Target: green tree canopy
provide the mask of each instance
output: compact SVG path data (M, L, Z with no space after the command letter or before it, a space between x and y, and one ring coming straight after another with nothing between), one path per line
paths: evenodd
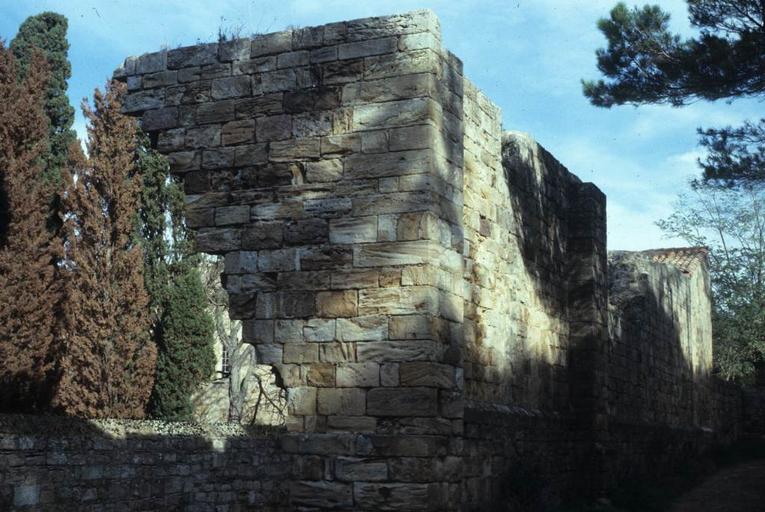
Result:
M179 184L170 176L168 160L151 148L147 138L141 135L137 160L143 179L137 234L144 253L145 285L148 292L153 334L158 350L156 378L149 406L150 412L153 416L171 420L189 420L192 412L191 396L201 383L206 381L213 373L215 361L213 346L213 320L207 308L207 298L199 270L200 258L193 253L189 234L185 226L183 214L184 196Z
M696 37L684 38L669 31L670 16L657 5L631 9L621 2L611 10L610 17L599 20L598 27L608 40L608 47L597 51L598 68L606 78L594 81L583 81L583 92L595 106L606 107L627 104L638 105L656 103L680 106L699 100L715 100L762 96L765 92L765 2L758 0L687 0L691 25L699 30ZM709 156L702 164L707 179L747 182L765 180L765 119L756 124L747 122L743 127L700 130L701 142L709 151Z
M66 165L69 146L76 141L76 135L72 128L74 117L74 109L70 104L67 94L67 81L71 75L71 66L68 60L69 45L66 37L68 24L65 16L51 12L45 12L28 18L20 26L18 33L11 43L10 47L19 63L19 72L22 77L26 75L33 61L33 54L36 49L42 52L49 65L50 75L46 88L45 113L49 120L49 148L43 156L45 162L43 174L57 184L61 184L61 170Z
M657 223L666 234L681 238L691 245L708 246L712 290L714 302L713 321L715 344L715 361L721 374L727 379L751 380L757 370L765 369L765 187L747 187L737 190L711 184L695 183L690 193L681 195L675 206L673 215Z

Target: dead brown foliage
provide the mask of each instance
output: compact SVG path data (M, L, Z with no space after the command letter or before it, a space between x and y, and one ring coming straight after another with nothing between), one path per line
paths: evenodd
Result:
M55 321L54 309L59 300L59 284L55 277L55 263L61 246L46 228L51 194L50 184L41 179L41 154L47 146L48 121L42 108L48 71L45 59L37 53L24 80L17 79L17 64L12 54L0 40L0 175L5 205L3 239L0 243L0 407L5 410L28 411L43 408L49 399L55 363L51 350L53 346Z
M64 173L66 186L65 208L68 213L63 230L66 240L66 269L63 273L64 297L62 305L61 340L63 349L60 365L61 374L54 401L55 406L68 414L90 417L142 418L154 381L156 349L149 336L148 297L144 287L142 252L133 238L141 181L135 162L136 128L134 120L119 113L125 89L123 83L107 83L105 94L96 89L93 108L83 104L85 114L89 121L88 159L74 158L71 170Z

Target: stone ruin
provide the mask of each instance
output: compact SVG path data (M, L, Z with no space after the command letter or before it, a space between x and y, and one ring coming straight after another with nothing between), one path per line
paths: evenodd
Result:
M269 364L288 397L286 430L259 464L270 467L254 477L241 461L228 461L226 477L216 481L215 460L195 470L215 498L194 501L199 511L210 501L227 510L455 510L530 509L530 499L546 503L597 495L620 482L669 468L714 443L736 438L739 396L713 379L709 283L704 249L682 249L613 254L609 265L606 249L606 197L594 184L582 182L526 134L502 131L500 110L463 75L461 60L442 47L438 18L428 10L408 14L357 20L157 52L126 60L114 76L129 86L123 111L136 117L183 183L187 197L187 219L200 251L226 256L222 281L229 295L231 317L242 321L244 341L254 346L259 364Z

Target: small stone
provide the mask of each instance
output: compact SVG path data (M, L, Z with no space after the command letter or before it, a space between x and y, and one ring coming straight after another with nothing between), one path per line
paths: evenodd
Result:
M377 416L435 416L438 411L438 390L431 388L377 388L369 390L367 406L369 414Z
M335 462L335 475L338 480L345 481L382 481L387 480L388 473L387 468L387 464L383 462L368 461L363 459L355 459L340 457Z
M375 242L377 239L377 216L370 216L368 217L344 217L331 220L329 226L329 238L331 243L340 244L349 244L369 242Z
M141 126L143 130L148 131L164 130L178 126L178 107L168 107L155 110L150 110L145 112L141 120Z
M287 141L272 142L270 145L269 159L272 161L289 161L304 158L318 158L320 155L320 139L316 138L305 138L303 139L294 139Z
M316 413L316 409L317 389L312 387L300 387L296 388L291 388L287 390L288 396L288 410L290 414L303 415L312 415Z
M335 365L330 363L316 363L308 365L307 378L307 382L309 386L322 387L335 387Z
M249 225L242 233L242 248L247 250L258 249L269 249L281 247L283 234L283 224L280 222L258 222Z
M319 342L331 341L335 339L335 320L316 318L307 321L304 327L303 336L306 341Z
M142 76L142 84L143 88L148 89L156 87L166 87L177 83L177 79L178 75L177 71L163 71L155 73L149 74Z
M265 72L253 75L252 90L255 95L294 90L297 86L297 77L296 70L292 68L287 68L269 72Z
M255 141L255 120L240 120L229 122L223 125L221 130L222 144L225 145L231 145L245 143L250 143Z
M374 288L378 286L379 275L377 270L353 270L345 272L333 272L331 279L331 286L333 289Z
M167 54L167 64L168 68L173 69L203 65L204 64L211 64L217 62L218 45L215 42L210 44L203 44L170 50Z
M453 366L436 363L426 362L401 362L399 374L401 386L427 386L448 389L454 388L456 384L455 377L455 369Z
M368 316L349 318L342 318L337 320L337 339L340 341L379 341L387 338L388 328L388 320L386 316Z
M289 320L279 319L275 321L275 340L280 343L292 343L304 341L303 334L303 329L305 324L305 320Z
M242 322L242 341L246 343L258 344L265 343L269 344L274 342L274 320L246 320Z
M337 387L375 387L379 386L379 365L376 363L341 363L337 365Z
M378 55L397 51L398 41L396 37L387 37L389 38L374 39L349 43L341 44L338 49L338 58L342 60Z
M312 509L321 508L330 510L335 509L348 509L353 507L353 488L351 484L325 481L299 481L290 483L289 488L291 505L297 508L308 507Z
M200 169L201 163L201 153L197 151L186 151L182 152L178 152L170 153L166 155L172 172L177 173Z
M236 98L249 95L251 91L250 84L251 84L249 76L232 76L213 80L212 84L211 95L214 100Z
M295 249L278 249L276 250L261 250L259 253L259 271L264 272L269 272L288 271L295 270L296 266Z
M280 53L292 50L292 31L279 32L255 36L251 41L251 58L256 56Z
M261 117L256 119L256 137L259 142L275 141L289 139L292 135L292 117L284 114L279 116L275 116Z
M328 388L330 389L318 389L318 410L319 414L328 415L342 415L349 416L364 415L366 394L365 390L352 388L344 389Z
M235 154L234 148L222 148L218 149L207 149L202 152L202 169L214 169L229 168L233 166Z
M317 313L319 316L332 318L339 317L351 317L357 315L358 305L358 293L354 290L347 290L343 291L339 291L319 292L316 297L317 305Z
M189 128L186 133L186 146L190 148L208 148L220 145L221 127L218 125L211 125L201 127Z
M329 416L327 419L327 426L329 430L348 431L357 433L366 432L373 432L376 430L377 420L376 418L365 416Z
M225 255L224 272L228 274L236 274L257 272L257 252L253 251L233 251Z
M318 345L314 343L290 343L284 345L284 363L296 363L300 364L305 363L313 363L318 362Z
M385 363L380 366L380 375L381 385L387 387L395 387L399 386L399 363Z
M251 50L251 40L248 38L241 38L228 41L223 41L218 44L218 59L223 62L237 61L249 59Z
M33 484L18 484L13 487L13 502L14 506L18 507L35 506L39 504L40 494L40 486Z
M200 124L226 122L234 119L235 115L234 111L235 103L231 100L224 100L208 103L203 103L198 106L196 110L196 122Z
M146 74L165 70L167 68L168 60L168 52L164 51L154 53L144 54L137 58L136 65L136 74Z
M284 229L284 242L289 245L302 245L323 243L327 241L329 228L326 220L322 219L308 219L287 223Z
M239 229L206 228L198 231L195 238L196 246L198 251L213 254L219 254L239 249L241 241L241 233Z
M264 164L268 161L268 151L267 144L263 143L257 144L249 144L235 147L235 151L234 166L239 167L250 166ZM233 143L224 139L224 144ZM242 132L242 136L244 137L246 132ZM249 141L250 135L246 135ZM255 133L253 128L252 137Z

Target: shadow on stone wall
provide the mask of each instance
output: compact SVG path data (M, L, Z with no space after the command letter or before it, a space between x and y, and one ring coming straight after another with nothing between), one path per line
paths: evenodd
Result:
M91 421L74 418L38 416L0 415L0 509L9 511L36 510L129 510L216 511L223 507L232 510L260 510L270 512L287 510L287 478L305 470L308 464L293 466L291 458L279 449L278 430L264 428L250 429L227 425L202 426L195 424L150 421L108 420Z
M541 390L541 397L515 392L512 404L469 404L465 417L468 454L466 461L468 502L481 496L500 496L498 503L516 503L515 507L503 510L541 510L551 505L596 497L619 484L649 477L663 478L716 443L735 439L735 399L723 398L708 372L695 368L688 347L681 344L681 334L688 326L679 324L672 295L676 290L636 285L627 298L622 293L610 314L605 247L605 200L591 184L583 184L542 148L530 155L539 167L528 165L529 155L518 154L526 148L503 145L504 186L509 197L524 273L531 282L533 293L527 300L540 305L547 317L567 319L568 330L555 350L567 351L562 365L518 351L500 378L510 382L516 391ZM471 474L503 475L470 489ZM617 335L608 327L617 320L621 329ZM637 269L631 269L637 281L642 277ZM490 470L491 460L504 462Z

